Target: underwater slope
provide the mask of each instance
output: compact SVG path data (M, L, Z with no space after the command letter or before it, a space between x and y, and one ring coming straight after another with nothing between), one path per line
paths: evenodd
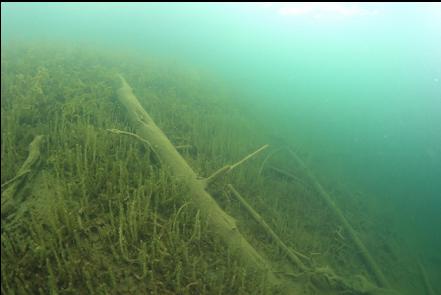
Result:
M246 107L234 101L234 94L186 67L95 52L90 50L48 47L43 45L22 45L2 49L1 140L2 195L28 156L28 147L36 135L43 135L38 164L32 167L33 173L24 175L11 210L5 211L2 203L2 294L38 293L181 294L285 294L287 286L271 286L265 278L265 274L248 268L211 229L203 213L186 201L188 190L164 167L160 156L145 143L133 137L112 133L109 129L134 132L126 111L117 98L118 81L116 73L123 73L143 107L198 176L205 177L227 164L235 163L264 144L270 143L270 148L242 164L207 188L222 209L236 219L239 230L260 255L271 262L273 271L281 281L290 282L289 288L299 294L335 294L350 289L352 293L382 292L372 286L376 279L366 267L339 221L318 195L298 164L277 146L254 119L243 115ZM412 264L397 265L397 252L391 232L363 201L363 195L354 196L351 203L339 203L339 196L352 193L342 186L325 180L324 183L371 252L394 289L404 294L415 294L424 288L423 282L408 270ZM279 247L252 218L227 187L228 182L232 184L261 216L287 246L308 258L301 258L315 276L291 264ZM403 278L412 278L415 283L407 285Z

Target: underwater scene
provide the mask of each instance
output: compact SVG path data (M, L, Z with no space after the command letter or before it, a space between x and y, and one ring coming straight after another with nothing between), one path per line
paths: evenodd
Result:
M354 294L387 295L441 295L441 7L440 3L346 3L342 2L218 3L47 3L1 3L1 294L251 294L321 295Z

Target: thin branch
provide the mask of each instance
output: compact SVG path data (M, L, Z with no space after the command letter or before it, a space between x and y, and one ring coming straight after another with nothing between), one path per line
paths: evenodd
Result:
M296 265L300 270L305 271L309 270L299 258L299 256L309 261L309 257L293 249L288 248L288 247L279 237L256 211L252 207L237 191L231 184L228 184L228 187L233 194L240 202L257 223L262 227L265 231L276 243L288 257L294 265Z
M12 183L31 172L31 171L32 170L28 169L17 175L11 179L2 184L1 187L2 189L7 185Z
M270 145L266 144L255 151L246 156L242 159L234 164L230 165L226 165L223 167L219 169L210 176L202 180L206 186L229 173L234 169L245 162L265 149Z
M124 131L117 129L105 129L108 131L112 133L118 134L122 134L132 136L144 143L148 145L149 147L153 147L152 146L150 143L150 142L136 134L130 132Z
M267 144L266 144L254 152L248 155L238 162L232 165L231 164L230 170L231 170L242 164L249 159L265 149L270 146Z

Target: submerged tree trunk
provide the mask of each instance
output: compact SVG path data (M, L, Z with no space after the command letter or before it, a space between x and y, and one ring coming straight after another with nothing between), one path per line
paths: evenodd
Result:
M245 265L253 269L267 274L268 283L271 285L278 285L278 280L270 270L268 262L254 249L238 230L235 220L221 209L214 199L205 189L206 185L206 181L200 179L176 149L159 127L158 128L150 116L141 105L124 78L120 76L122 85L118 91L118 96L119 100L127 109L130 121L135 130L135 134L148 141L154 151L159 157L164 168L171 172L178 182L182 183L189 191L184 200L189 202L200 211L203 217L207 222L213 234L221 238L232 252L243 261Z

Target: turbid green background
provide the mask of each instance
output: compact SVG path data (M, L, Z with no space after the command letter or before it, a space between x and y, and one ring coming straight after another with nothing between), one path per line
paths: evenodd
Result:
M2 4L1 17L2 47L9 42L38 42L80 44L87 46L143 55L157 56L186 63L215 74L226 86L240 93L240 103L248 105L251 112L274 138L275 142L292 144L309 153L308 162L322 177L343 182L353 189L366 191L369 198L380 207L387 207L400 227L401 234L417 253L423 254L426 263L439 270L440 262L436 250L441 247L441 6L436 4L358 4L356 13L345 13L331 8L315 7L309 12L292 15L280 15L281 5L238 4L19 4Z

